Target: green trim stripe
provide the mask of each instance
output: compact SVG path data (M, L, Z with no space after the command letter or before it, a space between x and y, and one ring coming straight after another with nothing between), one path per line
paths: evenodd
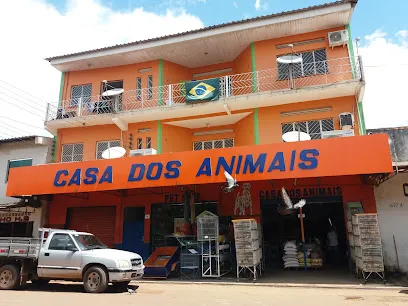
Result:
M361 102L357 102L358 112L359 118L359 122L360 134L365 136L366 132L365 117L364 116L363 103Z
M257 86L256 69L256 60L255 49L255 45L253 41L250 46L251 46L251 57L252 75L252 79L253 91L254 93L257 92Z
M65 78L65 72L63 72L61 73L60 84L59 99L58 106L60 106L60 104L63 98L63 93Z
M163 87L162 89L163 83L163 77L164 67L164 63L163 59L160 59L159 62L158 80L159 91L158 92L158 103L160 107L163 103Z
M356 64L355 57L354 48L350 24L347 24L345 27L348 34L348 47L350 62L351 62L353 79L355 78L356 74Z
M62 99L63 99L63 93L65 81L65 72L63 72L61 73L60 84L60 89L59 94L58 107L60 107ZM52 162L56 162L57 141L58 137L59 136L55 135L53 141L53 147Z
M163 83L163 82L164 62L162 58L159 61L158 81L159 90L158 95L159 93L158 102L158 103L160 107L163 103L163 87L162 89ZM157 129L157 153L160 154L162 153L162 125L160 120L158 120L157 123L158 124Z
M158 120L157 123L158 123L157 130L157 153L160 154L162 153L162 125L160 120Z
M254 133L255 143L256 145L260 144L259 124L259 112L258 108L255 108L254 113Z
M256 70L257 72L256 63L256 59L255 44L253 41L250 46L251 48L251 57L252 77L253 93L256 93L258 90L257 79ZM259 123L259 113L258 108L254 108L254 141L257 146L260 142Z

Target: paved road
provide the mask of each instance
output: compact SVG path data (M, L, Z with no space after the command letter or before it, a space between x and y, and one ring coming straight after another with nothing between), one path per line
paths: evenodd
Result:
M278 288L255 286L220 285L178 284L167 284L163 282L159 284L155 283L141 284L135 294L109 292L102 294L90 294L84 293L80 285L72 284L61 284L53 283L49 285L42 291L36 291L28 287L23 291L0 291L0 305L14 306L25 305L35 306L60 305L88 305L103 306L132 305L165 306L214 306L232 305L236 306L247 305L261 306L265 305L306 306L311 305L315 306L326 305L334 306L341 305L371 306L382 305L392 306L397 305L408 305L408 290L369 290L347 289L316 289L294 288Z

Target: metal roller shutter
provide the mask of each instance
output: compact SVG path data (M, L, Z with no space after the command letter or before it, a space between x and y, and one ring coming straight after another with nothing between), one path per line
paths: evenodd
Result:
M117 208L109 206L110 207L87 207L69 208L67 213L68 219L68 229L92 233L100 239L103 243L112 248L114 245L115 219L116 209Z

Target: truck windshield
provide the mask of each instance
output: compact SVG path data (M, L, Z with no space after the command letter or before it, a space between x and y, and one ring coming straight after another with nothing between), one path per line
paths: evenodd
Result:
M81 249L82 250L102 249L104 249L108 247L102 243L96 236L92 235L82 235L78 234L80 235L73 235L74 238L77 243Z

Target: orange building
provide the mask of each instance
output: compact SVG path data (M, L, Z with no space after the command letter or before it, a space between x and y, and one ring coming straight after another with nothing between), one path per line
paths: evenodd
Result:
M93 232L109 246L137 251L146 258L154 248L165 243L166 237L174 232L174 218L190 219L185 210L190 197L194 198L196 215L205 210L214 211L226 224L231 219L252 217L262 224L265 245L273 255L274 247L289 239L300 240L297 214L282 217L279 213L282 202L281 187L285 187L293 201L304 197L307 202L304 210L306 238L325 237L329 219L338 227L340 244L347 244L347 213L350 207L360 207L366 212L376 212L372 181L377 174L393 172L387 135L365 135L362 101L365 83L361 58L355 56L349 24L357 1L344 0L318 6L220 25L168 36L49 58L51 65L62 72L59 103L48 105L45 127L56 136L54 163L10 170L7 196L42 195L49 199L47 227L71 228ZM283 142L282 135L296 130L308 134L312 141ZM122 146L127 152L123 158L103 159L102 154L107 148ZM225 184L224 170L235 176L239 186L232 192L226 193L221 189ZM267 260L274 261L273 256L265 255Z

